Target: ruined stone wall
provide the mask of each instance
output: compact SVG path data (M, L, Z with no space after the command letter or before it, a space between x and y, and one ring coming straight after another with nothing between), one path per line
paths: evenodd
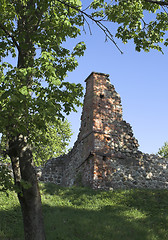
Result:
M122 109L120 96L115 90L114 86L110 82L108 74L96 73L92 73L86 80L86 91L84 99L84 104L81 119L81 126L77 140L73 148L68 154L55 159L52 159L47 162L43 170L41 180L52 182L65 186L71 186L75 184L85 186L89 186L95 189L128 188L168 188L168 159L162 159L155 155L150 155L144 154L138 150L138 140L134 137L131 125L122 119Z
M93 162L91 153L89 152L88 151L86 145L91 146L92 142L93 142L90 134L87 138L84 138L79 141L76 142L72 150L66 155L61 156L58 158L54 158L48 161L45 165L42 171L42 175L40 179L42 181L48 182L52 182L64 186L71 186L75 184L80 184L91 187L93 184Z
M70 161L70 164L66 164L64 160L60 162L60 159L53 159L47 162L40 180L47 182L51 182L55 183L59 185L66 186L78 185L87 186L91 187L95 189L121 189L138 188L161 189L168 189L168 159L161 158L156 155L142 154L141 158L137 160L133 158L131 159L121 159L108 157L104 158L104 156L97 155L96 157L93 155L89 156L79 167L75 167L76 165L76 158L71 158L75 161ZM66 172L65 170L65 166L67 166Z
M65 157L66 156L61 156L57 158L53 158L48 161L47 162L44 167L44 168L41 169L41 174L38 170L38 173L40 181L48 182L52 182L58 184L58 185L62 185L63 183L63 175L64 173L67 160Z
M168 159L160 158L159 156L151 154L152 155L146 154L142 154L140 159L131 158L133 159L125 158L127 159L109 158L105 159L101 156L97 156L95 162L96 160L96 174L94 175L93 188L96 189L123 189L138 188L161 189L168 189Z

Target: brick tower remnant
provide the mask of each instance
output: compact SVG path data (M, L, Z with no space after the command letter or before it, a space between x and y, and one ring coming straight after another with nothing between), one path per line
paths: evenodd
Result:
M85 93L83 109L81 119L81 126L77 141L76 141L72 150L68 154L55 159L52 159L48 161L43 170L42 180L53 182L63 185L68 186L79 183L85 186L90 186L93 188L106 188L115 187L116 181L118 181L114 177L118 164L132 165L137 165L140 157L142 153L138 149L138 142L133 135L132 129L129 123L123 120L122 115L122 109L120 96L115 90L114 86L110 82L109 75L101 73L92 72L86 80L86 93Z
M139 157L138 145L138 141L134 138L131 126L122 119L122 111L121 100L119 94L115 90L114 86L111 84L107 74L97 73L93 72L86 80L86 94L85 94L83 110L81 120L81 126L79 135L78 140L80 141L88 137L88 143L89 143L86 147L86 152L91 153L105 157L125 158Z
M110 186L114 186L112 177L113 172L117 169L113 168L115 162L122 162L126 161L128 165L132 164L134 165L138 164L137 159L140 157L141 153L138 149L139 144L133 135L132 129L129 123L123 120L122 116L122 112L121 99L119 94L115 90L114 86L110 82L109 77L110 76L106 74L93 72L85 81L86 83L86 94L85 94L83 110L81 120L81 125L80 132L78 137L78 141L84 141L84 153L88 156L93 156L92 162L93 168L93 178L91 183L92 187L97 188L104 188Z

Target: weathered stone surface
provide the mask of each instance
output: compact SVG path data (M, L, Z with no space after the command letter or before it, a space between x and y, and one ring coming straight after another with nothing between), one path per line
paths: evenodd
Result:
M86 90L82 115L81 118L81 126L78 138L73 148L68 154L55 159L52 159L47 162L42 172L41 180L53 182L65 186L71 186L75 184L89 186L96 189L137 188L168 188L168 159L159 158L157 155L144 154L138 150L138 143L133 134L132 128L129 123L122 119L122 109L120 95L116 92L114 87L110 82L107 74L97 73L93 72L86 80Z

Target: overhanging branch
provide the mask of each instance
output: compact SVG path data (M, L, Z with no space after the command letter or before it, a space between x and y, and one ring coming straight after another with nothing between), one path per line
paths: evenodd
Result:
M62 4L63 4L68 7L73 9L80 13L84 16L88 18L94 22L104 33L106 37L107 38L111 41L113 42L113 43L117 48L120 52L122 55L123 53L116 43L112 34L109 30L101 21L102 20L97 20L93 17L84 11L77 7L70 4L63 0L56 0L59 2Z
M168 1L161 1L157 0L159 1L155 0L144 0L147 2L160 5L161 6L168 6Z
M0 28L5 32L6 36L7 36L12 39L13 42L15 46L18 50L18 52L20 52L20 48L19 45L16 40L14 36L6 29L4 25L0 23Z

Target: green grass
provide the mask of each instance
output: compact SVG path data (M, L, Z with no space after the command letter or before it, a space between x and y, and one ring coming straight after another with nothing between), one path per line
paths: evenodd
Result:
M95 191L90 189L73 187L74 188L62 188L52 184L41 184L41 188L45 226L47 240L168 240L168 190L125 190L106 192L108 191ZM23 234L23 226L21 217L21 213L18 201L15 193L10 192L9 197L4 193L0 193L0 240L20 240L24 239Z

